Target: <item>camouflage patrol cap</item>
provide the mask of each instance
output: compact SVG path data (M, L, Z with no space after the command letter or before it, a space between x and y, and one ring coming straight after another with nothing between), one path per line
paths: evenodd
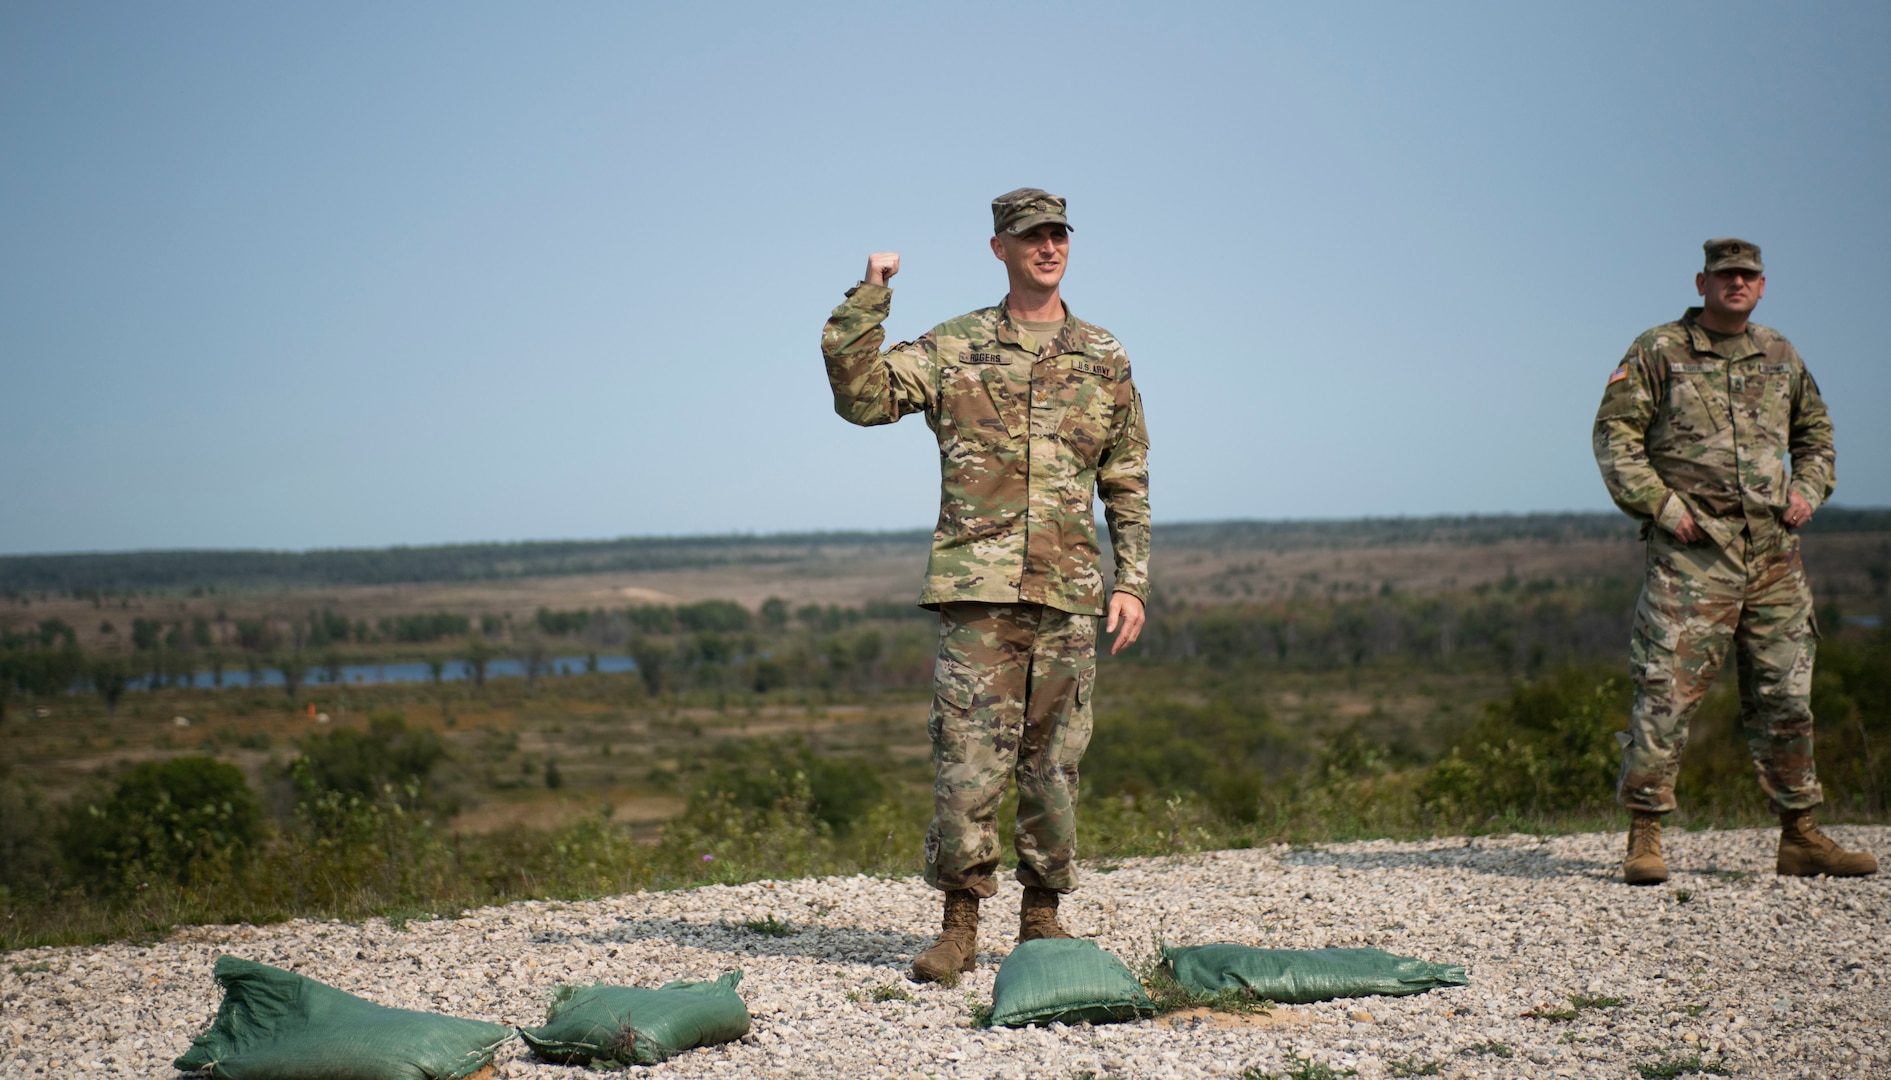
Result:
M1764 268L1759 247L1749 242L1734 238L1709 239L1704 243L1705 259L1704 273L1732 269L1745 269L1764 274Z
M1066 215L1065 199L1035 188L1021 188L996 197L992 203L994 234L1019 235L1040 224L1055 223L1070 228Z

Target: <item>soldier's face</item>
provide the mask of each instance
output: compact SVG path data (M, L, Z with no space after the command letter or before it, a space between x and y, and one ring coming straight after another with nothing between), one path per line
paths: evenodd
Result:
M1750 315L1763 295L1765 286L1764 273L1743 269L1729 269L1697 274L1697 291L1703 299L1703 306L1711 312L1744 317Z
M992 249L995 256L1005 263L1012 280L1026 283L1046 291L1057 287L1066 270L1069 250L1069 231L1062 225L1047 223L1038 225L1018 236L1000 234L992 237Z

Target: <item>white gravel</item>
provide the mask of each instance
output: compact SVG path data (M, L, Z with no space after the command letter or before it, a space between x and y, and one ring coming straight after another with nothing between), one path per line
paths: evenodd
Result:
M916 879L834 878L631 895L587 903L521 903L394 930L382 920L191 928L159 944L25 950L0 956L0 1076L164 1076L219 1003L210 967L221 952L290 968L384 1004L525 1025L542 1022L548 991L559 980L647 985L744 969L741 991L756 1019L744 1041L682 1055L654 1071L677 1077L1179 1077L1289 1074L1295 1057L1368 1078L1398 1076L1434 1061L1442 1077L1639 1077L1636 1067L1694 1056L1735 1077L1891 1077L1891 878L1786 880L1772 874L1772 831L1668 833L1673 879L1662 887L1630 889L1617 881L1623 834L1351 843L1139 860L1090 875L1065 905L1066 923L1134 965L1159 937L1178 944L1232 941L1275 947L1369 946L1468 967L1472 984L1404 998L1371 998L1279 1009L1263 1023L1226 1023L1227 1017L1017 1030L972 1028L970 1000L988 1003L996 967L1015 932L1016 884L988 903L980 968L954 989L909 984L906 964L936 928L938 898ZM500 1077L572 1077L570 1068L537 1064L516 1039L496 1059ZM1572 1022L1523 1017L1532 1007L1566 1008L1571 993L1626 998L1625 1006L1585 1010ZM1846 845L1891 855L1891 827L1830 827ZM800 932L771 938L739 925L772 916ZM912 1000L871 1001L879 986L901 988Z

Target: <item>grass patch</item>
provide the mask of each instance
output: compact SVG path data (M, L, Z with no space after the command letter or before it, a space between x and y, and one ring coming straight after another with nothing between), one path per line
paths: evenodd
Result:
M903 988L888 983L874 988L871 992L871 1000L875 1003L883 1003L889 1001L897 1001L912 1002L914 999L910 993Z
M1392 1077L1417 1077L1442 1075L1442 1063L1436 1060L1419 1061L1414 1055L1407 1058L1387 1063Z
M50 962L46 961L35 962L35 963L11 965L11 973L17 976L36 973L47 973L52 970Z
M1644 1080L1669 1080L1692 1073L1705 1075L1730 1076L1731 1072L1718 1065L1704 1063L1696 1053L1686 1058L1665 1058L1658 1062L1649 1064L1637 1064L1633 1067Z
M768 937L783 938L800 933L790 924L779 921L771 914L762 920L747 920L740 923L742 927L752 932Z
M1506 1044L1496 1041L1489 1041L1468 1046L1461 1051L1462 1054L1492 1056L1507 1059L1514 1055L1514 1051Z
M1261 1072L1257 1067L1250 1066L1241 1073L1241 1080L1337 1080L1337 1078L1357 1075L1357 1069L1336 1069L1327 1063L1301 1058L1293 1048L1287 1048L1286 1053L1288 1071L1278 1074Z
M1561 1022L1572 1021L1578 1018L1582 1010L1589 1009L1615 1008L1626 1004L1626 999L1584 994L1572 994L1567 996L1572 1007L1565 1009L1550 1009L1545 1006L1539 1006L1523 1014L1523 1018L1530 1018Z
M417 921L422 922L432 921L436 917L434 913L410 906L396 906L383 911L383 915L390 930L403 933L411 922Z
M992 1004L979 1001L975 996L967 994L967 1003L971 1016L971 1026L978 1029L988 1029L993 1026L995 1010Z
M1183 986L1173 976L1158 950L1137 965L1136 975L1155 1006L1157 1016L1192 1008L1206 1008L1217 1011L1239 1014L1265 1013L1276 1004L1268 999L1256 997L1244 988L1231 988L1210 993Z

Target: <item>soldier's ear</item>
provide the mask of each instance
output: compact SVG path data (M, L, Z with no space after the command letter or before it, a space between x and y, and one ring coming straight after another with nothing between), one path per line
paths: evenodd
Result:
M1697 272L1695 282L1697 295L1705 297L1705 283L1708 275L1704 272Z
M990 244L992 252L1000 261L1004 261L1005 255L1002 240L1000 236L994 234L990 239Z

